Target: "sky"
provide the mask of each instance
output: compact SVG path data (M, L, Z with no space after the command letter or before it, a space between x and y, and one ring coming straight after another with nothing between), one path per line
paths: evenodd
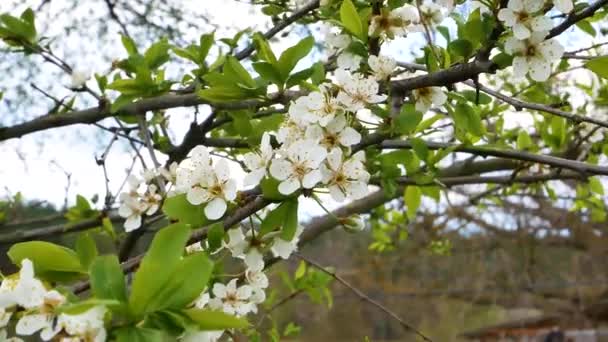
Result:
M59 207L64 203L68 181L66 171L70 173L67 201L73 203L78 193L90 199L96 195L103 197L105 192L103 171L94 158L101 155L112 138L111 134L102 132L94 126L77 125L34 134L0 143L0 197L13 195L20 191L26 199L41 199ZM228 29L217 32L218 37L248 27L260 30L270 25L265 17L259 14L259 7L253 7L248 3L236 1L222 1L220 6L214 1L183 0L185 8L195 11L212 13L215 21L225 24ZM133 154L127 143L114 144L106 161L110 182L110 189L114 194L124 181L126 170L132 162ZM401 60L411 62L412 51L417 51L423 42L421 37L410 39L398 39L383 47L383 53L395 56L402 56ZM192 108L168 110L170 117L170 132L176 144L183 135L193 118ZM66 54L75 53L84 55L84 62L76 67L85 67L99 72L108 68L97 52L100 47L93 43L71 52L68 47ZM578 31L570 33L561 40L568 50L593 44L591 38ZM117 57L125 56L116 31L115 39L103 43L103 51ZM506 126L532 122L530 115L513 112L506 116ZM277 54L300 39L296 33L281 39L281 44L273 43L273 48ZM323 210L309 200L305 200L302 207L306 215L322 214ZM42 113L49 109L50 102L41 102L40 106L34 108L35 112ZM298 68L302 68L319 58L319 53L303 61ZM240 181L244 173L237 167L232 167L234 178ZM52 0L53 11L61 11L63 0ZM50 80L63 85L69 84L69 76ZM322 41L324 30L313 31L317 41ZM0 5L0 12L6 11L10 3L2 1ZM168 76L176 78L179 70L169 69ZM77 34L69 37L75 44L81 43ZM202 108L199 122L208 112L208 108ZM328 208L338 207L338 203L329 201ZM115 126L112 120L104 120L104 125ZM588 82L589 75L585 73L579 77ZM47 30L51 36L56 30L51 27ZM152 164L147 154L142 151L148 163ZM454 25L447 20L445 24L453 29ZM197 37L200 32L192 32L192 38ZM6 82L0 78L0 87ZM136 173L142 171L138 166ZM3 107L0 103L0 114Z

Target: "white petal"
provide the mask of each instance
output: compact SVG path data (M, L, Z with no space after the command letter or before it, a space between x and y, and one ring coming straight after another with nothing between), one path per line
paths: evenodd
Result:
M328 187L329 191L332 198L333 199L338 202L343 202L346 198L344 193L340 187L336 185L332 185Z
M551 64L541 58L530 58L529 63L530 71L529 69L530 76L533 80L541 82L542 81L546 81L549 77L551 73Z
M291 163L283 159L274 159L271 163L269 170L271 175L278 180L284 180L288 178L292 173L292 167Z
M236 198L237 188L236 181L232 179L229 179L223 186L223 194L226 200L231 201L232 201ZM264 172L265 174L265 170L261 170Z
M333 171L337 171L340 167L342 163L343 153L341 149L337 147L336 146L327 156L327 161L330 167Z
M188 202L194 205L198 205L209 200L207 191L199 187L195 187L188 190L187 194L187 198Z
M517 24L513 25L513 30L514 36L518 39L522 40L527 38L530 37L530 31L526 26L521 23L515 23Z
M339 139L340 143L344 146L351 146L357 144L361 141L361 134L354 129L350 127L346 127L341 133L339 137Z
M223 284L218 282L219 283L215 283L212 289L213 295L218 298L225 298L227 295L227 291L226 285ZM211 300L210 303L211 305Z
M531 27L533 31L547 31L547 32L553 28L553 23L551 19L547 17L543 16L538 16L540 17L535 17L531 22Z
M515 79L520 79L524 77L528 71L528 63L526 59L527 58L516 56L518 57L514 57L512 64L513 68L513 75Z
M554 0L555 7L561 12L565 14L570 13L573 9L573 4L572 0Z
M322 175L320 171L321 170L316 169L311 171L305 175L302 181L302 184L304 188L310 189L312 188L318 183L322 180Z
M296 191L296 190L300 188L300 182L294 177L290 177L280 183L278 187L279 192L284 195L289 195Z
M248 300L252 293L252 289L251 286L247 285L242 285L244 286L239 287L236 293L236 298L242 300Z
M264 177L266 174L266 170L264 169L255 169L244 177L243 183L245 187L252 186L252 185L257 186Z
M226 201L222 198L216 197L210 202L206 205L204 211L207 218L211 220L215 220L222 217L226 211L227 207Z
M217 178L221 181L225 181L229 179L230 177L229 165L225 159L220 159L215 166L215 172L217 176Z
M366 183L360 182L351 182L348 187L347 190L351 199L356 200L362 198L367 195L368 191L368 188Z
M47 326L49 323L47 319L47 315L43 314L33 314L24 316L18 321L15 329L18 335L24 335L28 336L31 335Z
M137 229L141 226L141 215L132 215L126 219L124 224L124 228L126 232L130 232Z
M263 255L259 252L257 248L252 248L246 255L244 261L247 267L252 271L259 271L263 270L264 266L264 262Z

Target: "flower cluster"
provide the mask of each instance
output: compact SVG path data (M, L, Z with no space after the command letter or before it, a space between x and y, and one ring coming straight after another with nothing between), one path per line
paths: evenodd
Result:
M499 20L503 21L505 26L512 29L514 35L507 39L504 46L507 53L514 56L513 63L514 77L520 78L528 74L533 80L541 82L550 78L552 62L560 59L564 51L563 47L554 39L544 39L553 27L552 20L545 15L546 9L544 0L509 0L507 7L500 10L498 14ZM557 9L564 13L569 13L573 8L572 0L555 0L554 4Z
M130 232L140 227L142 223L142 216L147 215L149 216L155 214L158 210L163 197L158 192L158 188L156 184L152 183L157 177L154 173L148 171L144 173L142 180L134 175L130 175L127 180L129 191L121 193L119 197L121 204L118 212L120 216L126 219L124 225L125 231Z
M16 325L15 330L17 335L28 336L40 332L40 338L44 341L55 339L62 342L81 341L90 341L101 342L106 340L106 334L104 319L107 309L103 306L95 306L81 313L73 315L63 313L59 313L57 309L67 302L66 297L54 289L48 290L44 283L35 277L33 265L30 260L24 259L21 263L21 269L18 274L4 279L0 285L0 327L3 331L0 335L6 336L5 327L15 311L23 311ZM21 341L17 337L12 341Z

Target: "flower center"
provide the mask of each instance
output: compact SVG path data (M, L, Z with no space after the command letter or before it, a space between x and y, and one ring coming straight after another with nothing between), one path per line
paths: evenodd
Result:
M518 21L522 21L521 22L525 21L530 17L528 13L524 11L520 12L517 12L517 17Z
M300 163L296 163L293 168L294 173L300 178L305 176L307 172L307 169L304 164Z
M221 185L219 184L217 184L209 188L209 192L214 196L217 196L222 194L223 193L223 189Z
M340 173L338 174L337 174L335 178L335 182L338 184L342 184L346 182L347 179L344 174Z
M338 140L337 136L333 134L328 134L327 136L326 134L322 142L323 145L328 147L332 147L336 145Z

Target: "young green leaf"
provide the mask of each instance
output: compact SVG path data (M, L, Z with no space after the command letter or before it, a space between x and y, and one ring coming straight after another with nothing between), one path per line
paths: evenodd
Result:
M597 74L600 77L604 78L608 78L608 56L601 56L603 57L598 57L591 60L585 63L585 67L590 70Z
M248 326L248 322L244 319L233 316L220 311L216 311L192 308L183 311L192 321L196 322L200 330L213 330L236 329L241 329Z
M407 209L407 215L410 220L414 219L417 211L421 203L421 199L422 193L418 186L407 186L405 190L404 197L404 201L406 205Z
M80 260L81 265L87 270L95 258L98 254L98 253L95 241L88 233L81 233L77 239L75 246L75 250Z
M351 0L344 0L340 8L340 20L343 26L354 35L359 38L364 39L363 26L360 18L356 8Z
M295 67L300 60L309 54L314 44L314 39L312 36L308 36L300 41L295 45L285 50L280 57L278 63L278 68L280 72L283 79L286 80L291 72Z
M114 255L104 255L96 258L91 265L89 273L92 292L98 299L113 299L126 303L127 299L127 293L124 276L117 257Z

